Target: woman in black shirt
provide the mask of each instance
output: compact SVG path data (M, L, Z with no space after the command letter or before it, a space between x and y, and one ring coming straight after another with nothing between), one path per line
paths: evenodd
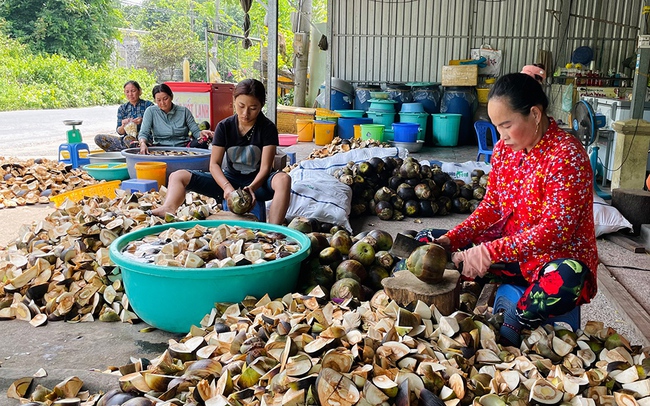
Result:
M246 79L237 84L234 91L235 107L236 114L221 121L217 126L212 144L210 167L210 172L179 170L172 173L169 178L167 195L163 205L151 211L153 215L163 216L167 213L175 213L184 200L186 190L194 191L220 200L239 187L247 190L258 200L272 200L268 216L268 223L279 224L284 222L289 203L291 187L291 179L285 172L271 170L278 145L278 132L275 124L265 117L261 110L266 100L265 87L260 81L253 79Z

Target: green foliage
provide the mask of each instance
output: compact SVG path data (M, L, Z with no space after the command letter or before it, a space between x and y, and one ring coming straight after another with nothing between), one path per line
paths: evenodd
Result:
M184 56L189 58L191 67L191 80L205 80L205 49L204 26L214 30L215 8L215 0L143 0L141 7L123 6L122 10L129 27L138 30L151 30L153 26L163 31L181 31L189 35L189 30L193 30L198 38L199 45L186 43L179 46L180 38L173 39L167 47L155 47L154 41L166 41L171 34L158 34L154 40L153 33L145 35L148 48L143 51L144 58L149 60L160 78L169 79L169 68L173 66L179 68ZM249 15L251 22L250 36L263 39L263 43L253 42L253 46L248 49L243 48L241 39L221 35L217 35L216 53L210 55L216 62L216 67L223 80L235 82L248 77L260 78L261 46L267 47L268 29L265 25L266 9L258 2L253 2ZM289 71L293 69L293 35L290 18L297 4L296 0L281 0L279 4L279 23L280 43L278 59L279 69ZM239 35L243 35L244 12L238 0L220 0L218 31ZM313 0L313 21L321 21L326 12L327 6L326 0ZM208 34L208 49L215 49L214 34ZM177 57L169 58L174 53Z
M4 18L7 23L7 31L22 43L27 44L33 52L44 52L50 54L58 54L68 58L85 59L92 63L100 63L107 62L112 52L114 39L118 37L117 27L122 24L122 17L118 7L117 0L92 0L88 1L76 0L3 0L0 4L0 18Z
M122 69L104 65L92 65L85 61L69 60L59 55L31 54L28 47L0 33L0 81L3 85L3 90L0 94L0 111L27 109L48 109L93 106L124 103L123 86L127 80L137 80L144 89L150 89L155 82L153 77L144 70Z
M181 68L183 59L201 54L202 45L195 33L191 31L190 27L180 19L174 19L166 23L160 22L155 24L150 32L141 38L142 54L144 58L157 73L160 80L170 80L174 79L172 75L174 68Z

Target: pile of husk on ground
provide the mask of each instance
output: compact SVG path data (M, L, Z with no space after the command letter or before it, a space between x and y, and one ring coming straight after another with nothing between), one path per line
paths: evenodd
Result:
M314 148L312 152L305 159L307 160L324 158L332 156L340 153L347 152L353 149L376 147L389 147L389 144L370 139L368 140L363 140L355 138L353 139L342 139L336 136L332 141L332 142L324 146L318 148ZM283 169L285 172L289 172L300 164L297 161L294 165L289 165Z
M517 405L540 404L593 405L650 405L650 362L647 349L633 346L613 330L598 322L588 322L584 330L573 332L564 328L542 327L526 333L519 349L497 344L497 330L485 316L459 312L444 317L432 306L419 302L408 309L400 307L380 291L369 301L359 303L352 300L339 304L326 300L318 288L307 295L289 294L278 300L247 298L239 304L220 303L180 341L170 340L168 349L153 360L137 359L132 363L106 372L115 374L122 390L112 390L103 395L80 392L82 385L77 378L68 378L52 390L34 384L31 377L16 381L7 394L33 404L123 406L144 405L373 405ZM64 404L54 401L67 398Z
M97 181L81 169L72 169L71 165L49 159L36 159L20 160L12 158L0 157L0 209L37 204L46 204L50 202L49 197L54 196L67 191L97 183Z
M194 193L188 194L185 203L174 216L164 219L146 214L145 210L155 207L161 204L165 191L164 187L161 192L131 193L117 189L117 198L87 197L76 203L67 199L42 221L21 227L18 238L5 249L0 251L0 320L17 319L28 321L35 326L43 325L48 321L65 320L71 322L93 321L96 317L103 321L116 321L133 322L138 318L131 310L122 285L121 276L109 257L108 250L110 243L123 234L169 221L179 221L204 219L218 211L217 201Z

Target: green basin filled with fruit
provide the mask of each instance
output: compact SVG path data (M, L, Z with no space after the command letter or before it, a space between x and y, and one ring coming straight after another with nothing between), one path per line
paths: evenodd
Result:
M189 331L192 325L198 325L204 316L210 312L216 302L239 302L249 295L260 299L267 293L273 300L293 291L296 285L302 260L310 254L310 239L302 233L282 226L272 224L244 221L207 220L199 221L172 223L151 227L126 234L116 239L110 246L110 258L121 270L125 290L134 311L144 321L153 326L166 331L180 333ZM279 241L278 247L284 244L292 246L290 255L269 260L247 257L248 259L228 264L229 258L208 260L212 253L230 250L220 246L204 246L196 252L206 260L204 265L213 267L183 267L191 261L187 258L184 264L177 263L175 259L161 259L165 250L175 249L174 244L184 245L182 233L197 229L197 225L210 229L205 233L215 233L219 226L253 230L256 236L270 236ZM157 236L172 228L178 232L169 238L165 237L158 246L152 242L141 258L124 248L155 240ZM242 253L252 244L267 238L250 239L250 233L240 231L241 236L248 235L247 245L240 247ZM143 262L150 253L149 263Z

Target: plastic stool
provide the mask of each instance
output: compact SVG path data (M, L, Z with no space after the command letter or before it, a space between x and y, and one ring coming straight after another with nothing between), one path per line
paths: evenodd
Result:
M296 163L296 153L294 152L286 152L286 154L289 160L289 164L292 165Z
M122 189L131 192L140 192L145 193L153 189L153 190L158 191L158 183L156 180L140 179L129 179L124 181L123 181L120 187Z
M67 164L71 164L73 168L77 168L83 165L90 164L90 159L80 157L80 152L84 150L90 153L89 146L85 143L80 142L78 143L65 143L59 145L58 153L58 157L59 161ZM69 155L69 159L64 159L61 152L67 151Z
M497 290L494 303L493 310L495 314L501 310L505 310L506 313L512 313L513 318L517 303L523 294L526 288L521 286L506 284L502 284ZM581 322L580 313L580 306L565 314L548 318L548 322L555 325L556 323L560 322L568 324L576 332L580 327Z
M489 163L491 157L493 153L493 148L496 144L498 140L498 135L497 131L495 127L491 122L483 120L479 120L474 123L474 127L477 135L478 145L478 152L477 156L476 161L479 161L480 156L484 155L485 159L485 163ZM488 129L491 133L492 141L492 147L489 147L487 141L487 135Z
M259 222L266 222L266 202L257 200L255 206L251 211L252 214L255 215ZM222 207L224 211L229 211L226 199L224 199L222 203Z

